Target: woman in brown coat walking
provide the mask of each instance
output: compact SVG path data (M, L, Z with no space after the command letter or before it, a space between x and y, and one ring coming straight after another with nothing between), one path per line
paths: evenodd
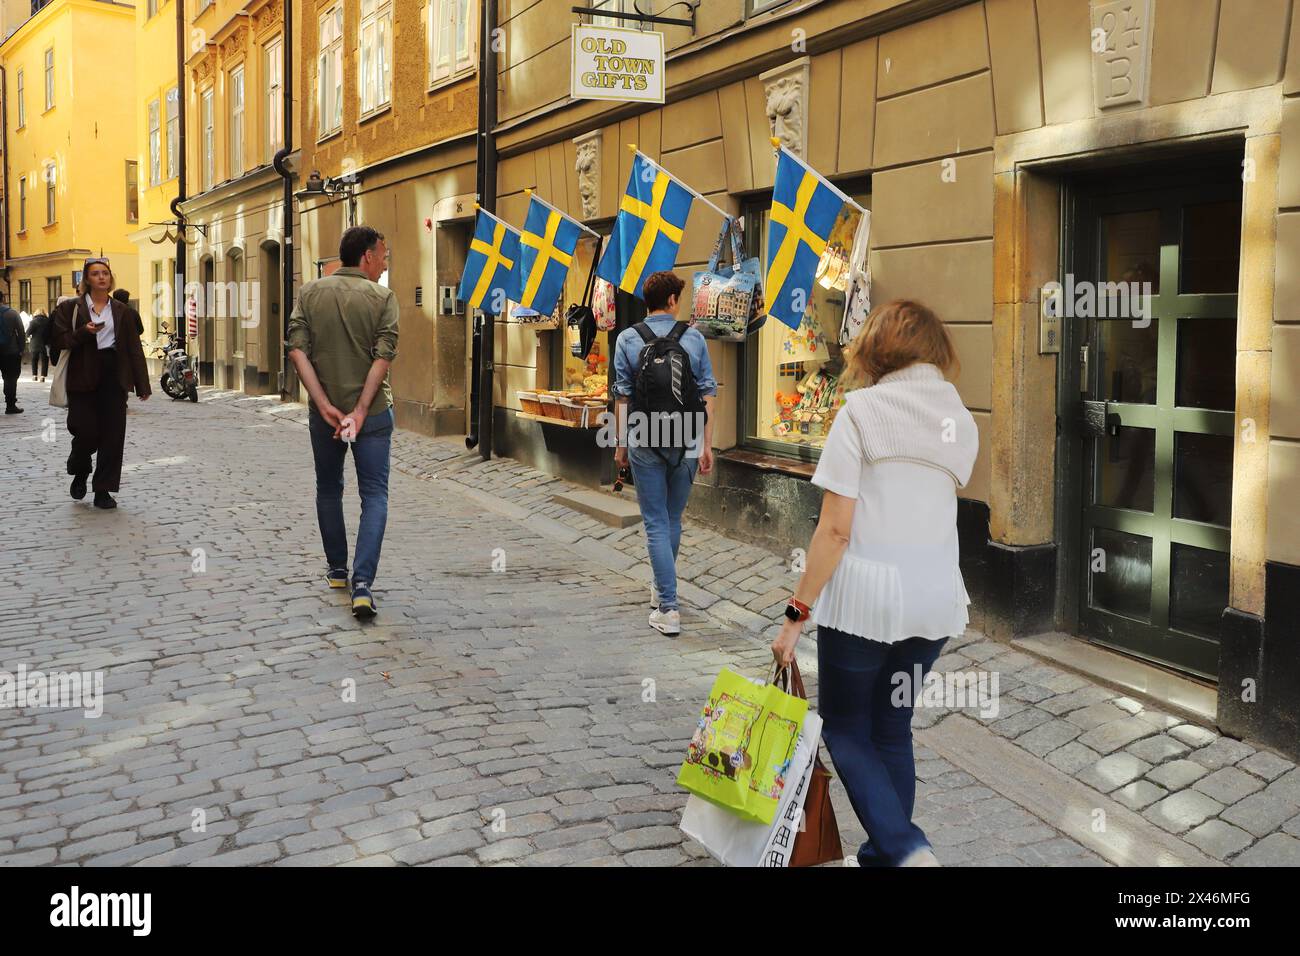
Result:
M111 298L114 280L107 258L86 259L77 297L58 306L52 320L52 342L55 348L69 351L67 373L68 413L67 426L74 439L66 470L74 476L69 493L77 501L85 497L92 455L96 455L93 480L94 506L107 509L117 507L111 493L119 490L125 436L127 391L134 391L141 401L149 398L151 391L134 309Z

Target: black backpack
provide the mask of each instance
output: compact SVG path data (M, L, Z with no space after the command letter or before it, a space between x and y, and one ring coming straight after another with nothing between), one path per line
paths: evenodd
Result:
M700 435L707 407L700 394L688 354L680 342L688 327L686 323L677 321L666 336L657 336L645 321L633 326L644 342L637 364L633 385L631 411L645 413L658 427L648 427L638 444L658 450L665 448L685 448L685 438L697 432L688 432L685 426L686 416L699 415Z

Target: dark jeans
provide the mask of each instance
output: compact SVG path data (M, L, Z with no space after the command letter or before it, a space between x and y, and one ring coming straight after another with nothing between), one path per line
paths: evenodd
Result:
M352 447L361 504L361 517L358 531L352 577L354 582L373 583L379 561L387 518L391 439L394 426L394 416L391 408L366 420ZM333 437L333 429L313 408L309 416L309 427L316 471L316 506L323 547L329 568L348 568L348 544L342 504L344 482L343 467L349 444Z
M3 393L6 406L12 406L16 404L16 396L17 384L21 373L22 361L22 354L0 355L0 376L3 380Z
M901 671L913 683L915 665L920 665L922 678L930 669L947 641L915 637L891 644L874 641L824 626L818 627L819 712L824 722L823 737L855 811L870 839L858 852L862 864L897 865L910 854L929 845L924 833L912 821L916 781L911 726L913 702L922 688L914 685L904 704L896 706L890 701L895 691L894 675Z
M97 491L117 492L119 487L124 450L127 393L120 387L115 349L102 349L97 354L101 364L99 385L96 391L88 392L69 391L67 425L72 437L72 449L67 462L67 473L73 475L88 475L92 468L91 457L95 456L92 490Z
M48 375L49 361L48 351L43 343L39 344L32 344L31 349L32 374L33 378Z

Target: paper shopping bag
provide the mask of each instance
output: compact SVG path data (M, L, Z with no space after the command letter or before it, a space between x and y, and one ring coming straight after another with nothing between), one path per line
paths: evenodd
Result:
M793 696L771 684L758 684L725 668L717 678L702 712L677 781L685 789L744 818L768 824L773 821L793 760L795 749L808 707L807 701Z
M682 831L701 845L723 865L735 867L782 867L788 865L792 855L793 837L799 826L804 798L810 783L813 758L817 750L821 729L821 719L815 712L809 711L802 727L791 765L789 781L785 787L773 823L767 825L743 818L694 794L689 797L680 824Z

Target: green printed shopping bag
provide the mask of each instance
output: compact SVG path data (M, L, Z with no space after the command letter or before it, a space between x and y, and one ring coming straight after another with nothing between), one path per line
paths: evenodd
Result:
M759 684L724 668L716 679L691 740L677 783L688 791L751 820L769 825L774 819L808 706L808 701L792 696L773 684Z

